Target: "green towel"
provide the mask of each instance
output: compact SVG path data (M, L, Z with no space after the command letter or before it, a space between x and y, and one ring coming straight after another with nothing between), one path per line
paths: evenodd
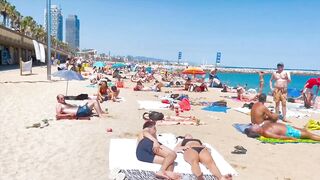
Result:
M261 136L258 138L257 139L263 143L278 143L276 144L280 143L278 144L289 143L320 143L320 141L316 141L308 139L304 139L290 140L276 139L272 138L268 138Z

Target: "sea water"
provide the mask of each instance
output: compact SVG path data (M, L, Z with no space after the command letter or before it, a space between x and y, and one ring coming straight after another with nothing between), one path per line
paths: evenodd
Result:
M222 82L222 83L232 87L242 86L246 86L248 89L251 88L256 89L258 92L259 86L259 77L258 73L254 74L244 73L230 73L218 72L217 76ZM318 77L316 76L291 74L291 81L288 86L290 88L296 89L298 90L302 90L307 80L314 77ZM270 87L270 83L269 83L271 76L271 74L265 74L264 77L264 87L263 92L266 93L271 93ZM207 73L206 78L208 81L209 73L208 75ZM274 83L273 86L274 88Z

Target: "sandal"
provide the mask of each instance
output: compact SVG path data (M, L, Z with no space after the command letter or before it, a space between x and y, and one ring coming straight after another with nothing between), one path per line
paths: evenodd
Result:
M238 145L233 147L237 150L247 151L247 149L246 149L242 146Z
M235 154L246 154L246 149L245 151L243 150L236 149L230 153Z

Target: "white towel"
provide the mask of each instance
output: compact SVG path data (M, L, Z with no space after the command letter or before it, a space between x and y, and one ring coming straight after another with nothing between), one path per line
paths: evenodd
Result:
M169 109L170 104L165 104L158 101L138 101L139 107L139 109L154 110L165 109Z
M136 153L137 139L110 139L109 160L109 166L110 170L117 169L136 169L157 172L160 168L159 164L140 162L136 157ZM223 157L211 146L208 144L204 144L211 149L211 153L214 160L218 168L223 175L230 174L235 175L239 175L232 167L229 163L225 161ZM176 161L178 166L175 166L175 172L182 173L192 174L191 170L191 166L183 159L183 154L179 153L178 152L177 157ZM210 172L201 164L201 169L204 174L210 174ZM162 144L166 145L162 140ZM172 146L171 144L167 146Z
M233 108L234 110L248 115L252 112L251 111L249 108L238 107L240 108Z

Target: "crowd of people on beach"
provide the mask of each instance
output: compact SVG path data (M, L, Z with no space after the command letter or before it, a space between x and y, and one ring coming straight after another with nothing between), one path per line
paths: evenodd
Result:
M108 113L102 109L100 104L109 101L117 102L120 93L120 89L126 87L124 79L136 83L131 91L140 91L163 92L163 88L172 88L179 89L184 93L176 94L171 94L169 98L163 100L163 103L169 103L172 110L176 111L176 116L165 116L159 112L149 112L147 116L143 115L144 122L142 126L142 130L138 138L136 153L137 159L143 162L161 164L160 170L156 173L156 177L164 179L179 179L180 175L174 172L174 162L178 153L183 153L184 160L190 164L192 173L196 176L198 180L205 179L199 165L203 164L217 180L228 180L233 178L230 174L224 174L223 176L217 167L208 147L206 147L200 139L193 138L190 134L178 138L180 140L175 149L170 149L159 142L157 138L157 133L156 126L161 125L181 124L194 125L201 124L197 118L190 116L182 116L180 113L191 109L190 101L188 97L185 93L194 92L202 92L209 91L209 87L221 88L221 92L232 93L237 93L236 99L242 102L250 102L251 118L250 125L245 129L245 133L250 137L256 137L263 136L268 138L272 138L288 140L305 139L320 141L320 136L312 133L302 128L298 128L289 124L290 122L286 116L288 96L288 86L291 81L291 77L289 72L284 70L284 63L278 63L276 71L272 73L269 83L275 105L275 112L271 112L265 105L268 96L264 93L264 88L265 84L263 71L258 72L259 76L259 80L258 91L241 86L237 87L230 87L223 83L218 77L218 69L214 69L209 72L209 77L207 82L204 76L191 76L177 71L169 72L168 69L156 68L151 68L151 66L136 66L133 76L129 67L117 68L94 67L88 76L91 85L97 85L97 93L87 97L87 103L82 106L77 106L66 103L66 97L60 93L57 97L56 115L57 119L90 119L93 109L99 117L104 117ZM320 78L310 78L304 86L300 97L306 108L310 108L315 106L320 84ZM77 59L72 59L63 66L59 66L58 70L70 69L83 74L82 67L82 63L77 64ZM314 86L318 87L315 93L312 91ZM144 85L152 82L152 86Z

